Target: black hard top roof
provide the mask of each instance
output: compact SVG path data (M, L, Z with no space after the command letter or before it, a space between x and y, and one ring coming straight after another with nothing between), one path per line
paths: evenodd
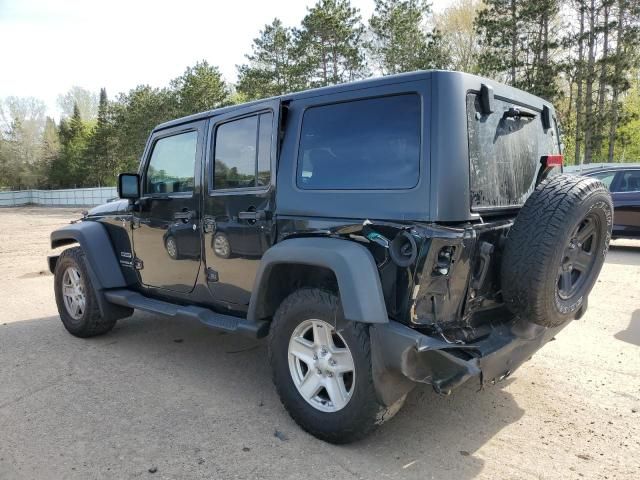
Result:
M521 90L497 82L493 80L462 72L441 70L426 70L372 78L330 86L306 90L254 101L215 109L168 121L155 127L154 131L172 127L189 122L208 118L253 105L257 105L266 101L278 99L283 102L306 98L328 95L354 90L359 90L393 84L423 80L437 76L444 81L446 77L461 76L469 80L484 83L494 88L496 95L507 92L511 98L518 98L531 104L544 104L553 109L552 105L541 99Z

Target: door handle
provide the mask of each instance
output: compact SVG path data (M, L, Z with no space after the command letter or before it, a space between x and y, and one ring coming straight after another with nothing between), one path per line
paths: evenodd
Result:
M253 210L253 211L249 210L251 211L240 211L238 214L238 218L241 220L265 220L267 217L266 213L264 210L258 211Z
M191 220L193 216L193 212L189 210L185 209L183 211L174 213L174 219L177 220L183 220L185 223Z

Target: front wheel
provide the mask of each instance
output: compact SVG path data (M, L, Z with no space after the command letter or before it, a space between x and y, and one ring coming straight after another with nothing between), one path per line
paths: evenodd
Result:
M178 258L178 249L176 239L171 235L166 238L165 243L165 247L168 254L172 259L177 260Z
M75 247L63 251L56 264L54 276L54 288L57 306L64 327L75 336L84 338L104 334L113 329L117 318L113 315L102 316L97 301L95 292L89 276L84 253L80 247Z
M306 431L323 440L333 443L348 443L364 437L399 409L400 403L388 409L378 402L371 373L371 355L368 325L343 320L338 298L332 293L317 289L304 288L292 293L280 306L274 317L269 336L269 354L274 382L282 403L295 421ZM343 327L335 329L336 322Z

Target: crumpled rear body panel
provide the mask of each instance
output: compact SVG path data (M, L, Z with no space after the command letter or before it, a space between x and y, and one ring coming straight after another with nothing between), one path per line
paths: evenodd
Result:
M447 393L473 378L477 378L479 386L500 381L506 378L569 323L553 328L547 328L524 321L505 323L495 326L487 337L476 342L464 344L452 344L432 336L428 336L391 320L388 324L371 326L372 360L374 380L379 398L385 405L391 405L414 387L416 382L430 384L439 393Z

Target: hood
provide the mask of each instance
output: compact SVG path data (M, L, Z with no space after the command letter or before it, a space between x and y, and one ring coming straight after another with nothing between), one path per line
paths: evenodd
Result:
M126 212L129 202L128 200L124 199L119 199L95 207L89 210L87 216L101 216L106 215Z

